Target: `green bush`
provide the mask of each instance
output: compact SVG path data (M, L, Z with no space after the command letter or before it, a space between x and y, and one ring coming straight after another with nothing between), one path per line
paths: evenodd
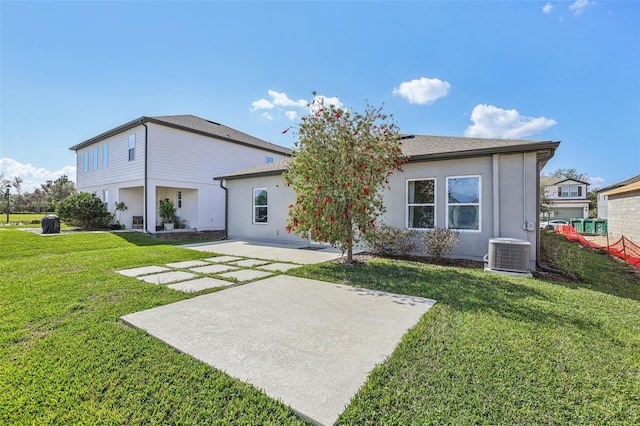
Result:
M453 230L441 228L435 228L435 229L422 232L421 234L422 252L438 259L455 252L459 246L459 233Z
M363 237L372 252L376 254L390 254L409 255L416 247L415 238L418 234L417 231L408 229L401 229L398 227L385 224L379 224L368 230Z
M106 228L113 219L113 215L106 209L103 202L94 194L82 192L73 195L58 203L56 207L56 212L60 219L70 225L79 227L83 229L99 229Z

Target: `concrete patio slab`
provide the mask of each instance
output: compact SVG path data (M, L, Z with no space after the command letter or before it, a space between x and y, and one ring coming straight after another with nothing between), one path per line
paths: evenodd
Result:
M370 371L392 353L401 338L436 301L429 299L399 295L282 275L121 317L124 321L163 340L173 347L255 386L274 398L281 400L303 415L321 424L332 425L366 379Z
M222 272L235 270L239 268L233 266L217 264L215 265L203 266L189 269L192 271L200 273L204 273L217 274Z
M241 282L249 281L261 278L271 275L273 273L263 271L244 269L246 270L240 270L221 274L220 276L226 278L232 278L236 279Z
M258 266L258 269L272 271L286 272L287 271L296 268L301 267L301 265L294 264L288 263L272 263L270 264L265 265L261 266Z
M191 260L193 261L188 261L169 263L165 265L172 268L184 269L182 268L190 268L200 266L210 265L210 263L205 261L195 260Z
M269 263L269 261L253 259L246 259L242 260L231 262L228 264L240 267L247 267L249 268L262 265L265 265Z
M165 272L157 274L148 275L142 276L137 277L137 279L150 283L155 284L164 284L187 280L196 277L196 275L191 273L180 271L172 271L170 272Z
M303 264L314 264L333 260L341 257L340 251L331 247L307 245L303 243L297 244L293 244L289 242L269 241L229 240L219 242L190 244L181 246L182 247L205 252L218 253L224 255L262 259L284 262L289 262Z
M216 256L218 257L214 257L203 259L209 262L216 263L225 263L233 261L239 260L242 258L235 256Z
M169 268L158 266L148 266L144 267L140 267L122 270L116 271L118 273L126 276L133 277L137 277L137 276L168 271Z
M196 279L168 285L167 287L175 290L185 292L187 293L200 291L211 288L228 286L233 284L232 282L208 277Z

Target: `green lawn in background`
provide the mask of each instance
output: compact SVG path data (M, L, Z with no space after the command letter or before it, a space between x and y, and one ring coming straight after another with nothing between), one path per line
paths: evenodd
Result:
M25 213L13 214L13 213L9 215L9 222L7 225L7 218L6 214L3 210L0 214L0 229L7 227L10 228L40 228L42 218L49 214L56 214L54 213ZM61 229L68 229L71 228L61 222Z
M374 370L369 379L339 419L339 424L639 424L640 416L640 282L625 266L593 251L577 249L588 260L579 264L582 281L564 283L486 274L480 270L438 266L406 261L371 259L367 265L349 266L333 263L307 266L291 271L295 275L439 300L404 338L392 356ZM155 240L141 233L78 233L42 236L16 230L0 230L0 424L304 424L290 409L257 390L172 348L142 331L126 327L117 319L122 315L192 297L169 289L115 274L113 270L208 257L212 255L170 246L176 241Z

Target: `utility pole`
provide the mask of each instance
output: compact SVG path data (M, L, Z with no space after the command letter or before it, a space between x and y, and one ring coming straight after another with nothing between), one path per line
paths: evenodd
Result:
M6 224L9 224L9 220L10 212L9 214L10 198L10 189L11 185L7 183L6 188Z

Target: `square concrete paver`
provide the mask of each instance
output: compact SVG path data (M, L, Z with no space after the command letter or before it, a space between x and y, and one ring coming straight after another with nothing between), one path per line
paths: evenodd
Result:
M205 273L216 274L227 271L236 270L237 268L233 266L216 264L216 265L203 266L189 269L192 271L200 273Z
M208 277L196 279L168 285L167 287L176 290L186 292L195 292L211 288L227 286L233 284L232 282L217 279Z
M264 265L271 262L262 260L254 259L245 259L243 260L235 261L228 264L230 264L235 266L244 267L248 267L250 268L256 266Z
M224 263L238 260L242 259L240 257L232 256L218 256L216 257L206 258L207 261L215 263Z
M260 271L256 270L244 269L246 270L241 270L230 272L225 273L220 275L221 277L228 278L232 278L236 279L241 282L254 280L260 278L268 276L273 274L270 272Z
M191 273L180 271L173 271L169 272L165 272L157 274L141 276L137 277L137 279L150 283L155 284L164 284L187 280L196 277L196 275Z
M390 356L402 337L436 301L429 299L399 295L282 275L125 316L122 320L163 340L171 346L255 386L276 399L280 399L302 415L322 424L333 424L375 366Z
M127 276L134 277L138 276L143 275L168 271L169 268L158 266L149 266L145 267L141 267L122 270L116 271L118 273Z
M195 260L191 260L193 261L186 261L171 263L166 264L166 266L173 268L190 268L200 266L210 265L210 263L205 261Z
M291 269L297 268L301 266L302 265L298 265L289 263L271 263L271 264L260 266L258 266L258 269L266 270L271 271L276 271L285 272Z

